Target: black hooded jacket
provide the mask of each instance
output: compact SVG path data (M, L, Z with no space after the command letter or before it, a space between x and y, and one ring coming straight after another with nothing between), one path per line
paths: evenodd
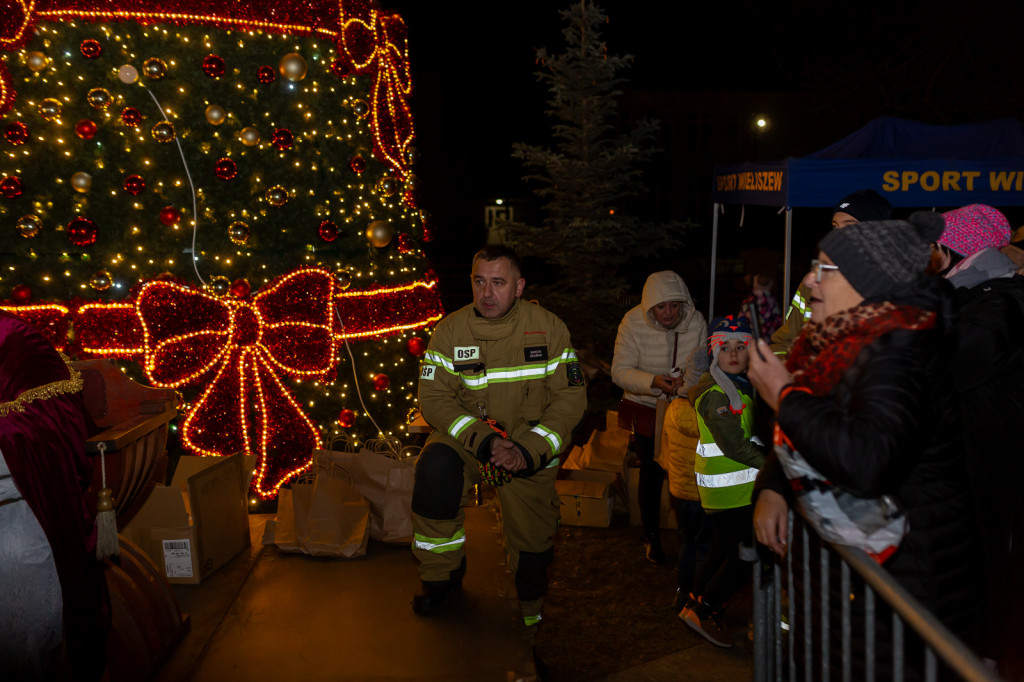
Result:
M881 336L862 350L827 397L792 391L779 406L778 423L795 447L819 472L851 493L863 497L894 496L908 516L909 530L897 551L883 564L893 577L957 634L969 634L976 596L975 530L965 472L960 422L950 372L951 337L951 286L939 278L923 277L893 302L936 311L939 317L933 330L897 330ZM772 454L758 479L757 488L768 487L793 499L788 482L777 459Z

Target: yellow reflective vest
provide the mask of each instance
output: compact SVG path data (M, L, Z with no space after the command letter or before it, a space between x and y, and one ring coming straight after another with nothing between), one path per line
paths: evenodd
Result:
M699 495L703 508L711 510L730 509L750 505L754 483L758 470L726 456L718 445L702 414L701 405L714 391L724 396L722 388L715 384L698 398L695 405L700 435L694 467ZM739 391L745 406L739 415L732 413L726 403L713 418L722 422L738 419L744 438L760 445L760 440L753 436L753 413L751 396Z

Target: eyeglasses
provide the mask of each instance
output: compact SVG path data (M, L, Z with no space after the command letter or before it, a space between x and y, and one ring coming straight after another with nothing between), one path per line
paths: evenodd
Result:
M817 259L813 259L811 262L811 266L810 271L814 273L816 280L821 281L823 272L826 272L839 270L839 266L824 263Z

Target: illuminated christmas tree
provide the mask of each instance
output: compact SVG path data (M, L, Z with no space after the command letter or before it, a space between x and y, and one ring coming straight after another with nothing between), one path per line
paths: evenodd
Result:
M414 397L418 362L431 326L442 316L434 278L419 247L427 237L414 197L410 155L413 136L405 24L369 0L326 3L293 0L245 5L229 0L197 2L39 0L1 4L0 143L0 292L5 308L37 324L71 356L128 359L150 383L180 388L186 400L181 440L195 455L247 451L260 456L254 491L270 498L340 426L355 441L384 435L401 439Z

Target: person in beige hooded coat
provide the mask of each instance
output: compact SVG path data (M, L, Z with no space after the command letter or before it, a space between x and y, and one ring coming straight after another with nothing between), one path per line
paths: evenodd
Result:
M669 270L649 275L643 290L641 304L629 310L620 323L616 339L611 378L624 392L624 401L651 408L651 419L659 397L670 398L687 390L681 367L693 351L704 344L707 336L707 321L696 308L686 285L680 276ZM635 445L640 464L638 493L647 559L653 563L664 563L665 557L661 546L659 530L660 502L665 471L654 459L654 440L661 434L641 435L642 428L637 423Z

